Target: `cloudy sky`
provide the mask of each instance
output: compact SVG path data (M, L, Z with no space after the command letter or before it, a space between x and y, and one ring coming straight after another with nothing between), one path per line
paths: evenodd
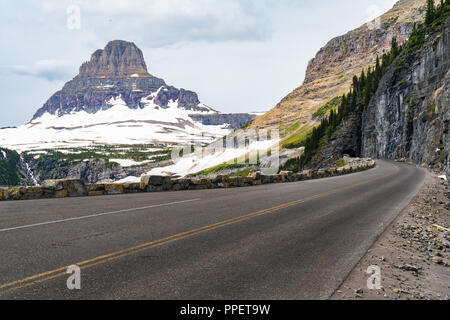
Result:
M105 46L108 41L118 39L132 41L143 50L147 65L150 73L163 79L170 85L196 91L202 102L222 112L241 112L264 111L270 109L286 95L302 83L308 61L332 38L359 26L392 7L396 0L178 0L0 0L0 102L0 127L20 125L29 121L36 110L56 91L77 74L80 64L88 60L94 51Z

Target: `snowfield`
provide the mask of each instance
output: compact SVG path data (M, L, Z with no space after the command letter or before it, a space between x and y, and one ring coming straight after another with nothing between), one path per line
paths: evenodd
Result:
M147 164L155 161L151 160L143 161L138 162L130 159L112 159L112 158L108 161L118 163L120 166L125 167L137 166Z
M172 144L190 142L210 143L218 138L229 134L232 130L225 125L216 126L204 125L193 120L190 116L194 112L180 107L177 101L170 101L167 108L162 108L152 102L157 93L154 93L140 101L145 107L136 109L130 109L120 97L109 100L110 109L102 110L92 114L82 111L60 116L47 113L29 123L16 128L0 129L0 146L20 152L41 149L51 149L75 147L85 147L94 143L99 144ZM196 112L198 114L205 114L216 113L212 111Z

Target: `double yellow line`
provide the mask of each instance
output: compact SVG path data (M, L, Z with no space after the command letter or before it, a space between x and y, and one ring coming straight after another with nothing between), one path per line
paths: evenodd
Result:
M74 264L82 269L85 269L144 251L203 233L257 217L263 215L313 200L321 198L360 186L384 178L392 174L369 180L364 182L336 189L320 194L297 200L254 212L234 218L221 221L217 223L194 229L157 240L142 244L101 256L79 262ZM37 284L66 275L66 271L69 266L65 266L57 269L38 274L19 280L0 285L0 296L9 292Z

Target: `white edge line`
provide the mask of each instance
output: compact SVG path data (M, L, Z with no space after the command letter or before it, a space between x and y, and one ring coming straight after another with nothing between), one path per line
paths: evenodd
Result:
M45 222L26 225L8 228L0 229L0 232L4 232L21 229L30 228L34 227L65 222L85 219L97 217L107 215L127 212L136 211L152 208L160 207L165 206L190 202L202 200L199 198L195 198L197 199L186 200L167 203L143 207L126 209L115 211L102 213L83 216L58 220Z

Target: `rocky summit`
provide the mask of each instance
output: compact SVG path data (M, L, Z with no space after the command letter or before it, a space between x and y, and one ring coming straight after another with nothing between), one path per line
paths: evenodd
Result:
M152 77L147 70L142 51L133 43L119 40L108 42L104 50L100 49L93 53L90 61L83 63L80 69L80 73L76 78L100 78L129 77L134 75L137 77Z

